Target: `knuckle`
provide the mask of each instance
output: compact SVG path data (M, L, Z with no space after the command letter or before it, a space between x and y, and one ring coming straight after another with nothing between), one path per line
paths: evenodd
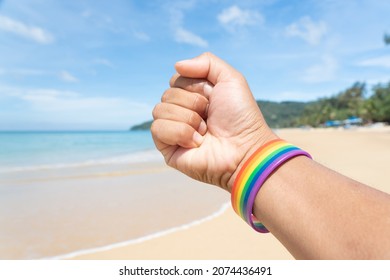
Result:
M204 52L201 56L205 56L209 58L210 58L214 55L209 51Z
M248 84L246 79L241 73L236 70L237 74L235 78L238 82L239 83L243 85L247 85Z
M165 90L162 96L161 97L161 102L166 102L168 97L167 94L168 96L168 91L170 90Z
M178 89L176 88L171 88L166 90L161 98L161 102L164 103L166 103L177 104L179 96L178 93Z
M162 104L160 103L158 103L154 108L152 112L152 117L153 115L154 120L158 119L160 114L161 114L161 110Z
M175 85L176 81L180 76L177 72L176 74L174 74L171 78L169 82L169 85L172 87Z
M151 133L152 135L156 136L158 135L159 127L159 122L157 121L153 121L151 125L151 129L150 127Z

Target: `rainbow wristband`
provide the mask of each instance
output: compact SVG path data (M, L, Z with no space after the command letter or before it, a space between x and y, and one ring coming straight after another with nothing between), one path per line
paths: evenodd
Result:
M234 183L231 194L231 203L236 213L258 232L265 233L269 232L266 228L253 214L253 206L255 198L261 187L266 180L276 169L289 160L294 157L302 155L312 158L307 152L306 152L281 139L276 139L267 143L258 149L245 163L239 172Z

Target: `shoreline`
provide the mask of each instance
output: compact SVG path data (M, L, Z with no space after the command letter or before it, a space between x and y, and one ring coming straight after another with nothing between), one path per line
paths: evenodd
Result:
M82 250L43 259L57 260L62 259L73 259L82 256L99 253L132 245L141 243L168 235L177 232L187 230L195 226L197 226L205 222L210 221L220 216L225 213L228 208L230 207L230 203L224 203L218 210L210 215L205 217L198 220L193 221L189 223L181 225L148 235L133 239L104 246L100 247Z
M229 206L222 214L202 223L183 230L174 232L163 236L145 241L141 243L124 246L105 251L81 255L70 259L75 260L269 260L274 259L293 260L292 256L272 234L259 234L252 229L234 213L234 210Z

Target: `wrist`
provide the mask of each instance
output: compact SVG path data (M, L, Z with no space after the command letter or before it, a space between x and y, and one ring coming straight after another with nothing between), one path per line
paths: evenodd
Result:
M276 139L269 141L260 147L253 153L249 157L239 171L235 179L231 192L231 200L233 208L237 214L255 230L262 233L268 233L268 229L264 226L263 222L253 215L253 209L256 197L262 187L270 176L280 167L291 159L298 156L306 156L310 158L312 157L307 152L289 143L282 139Z
M227 186L227 190L230 194L231 193L233 185L238 174L241 169L245 163L251 156L255 151L268 142L275 139L279 139L280 138L267 127L267 131L266 133L262 133L254 137L253 141L250 141L250 145L249 143L246 150L245 148L242 154L242 158L234 171L228 181Z

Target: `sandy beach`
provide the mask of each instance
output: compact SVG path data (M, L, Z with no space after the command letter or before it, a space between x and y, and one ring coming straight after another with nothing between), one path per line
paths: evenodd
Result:
M114 248L73 256L76 259L289 259L293 258L285 248L270 234L261 235L256 233L242 222L230 207L219 216L187 228L182 228L172 233L135 244L120 246ZM305 130L297 129L286 129L278 131L279 136L309 151L317 161L337 171L390 194L390 183L388 175L390 163L390 128L374 129L359 128L354 130L328 129ZM176 173L171 175L177 177Z
M195 182L167 167L160 161L127 165L123 164L94 166L72 169L17 172L17 176L2 176L0 182L0 226L1 230L0 241L0 259L32 259L51 258L80 251L144 237L201 219L217 211L228 199L228 195L223 191Z
M15 176L1 176L0 181L0 225L2 229L0 237L0 259L36 259L45 258L68 259L293 259L288 251L270 234L258 234L250 228L234 213L229 204L229 194L222 190L193 180L168 167L161 160L134 164L99 165L80 168L70 168L59 171L24 171ZM285 129L276 131L279 136L310 152L315 160L341 173L388 193L390 189L388 175L390 163L390 129L385 127L376 129L361 128L348 130L338 129Z

